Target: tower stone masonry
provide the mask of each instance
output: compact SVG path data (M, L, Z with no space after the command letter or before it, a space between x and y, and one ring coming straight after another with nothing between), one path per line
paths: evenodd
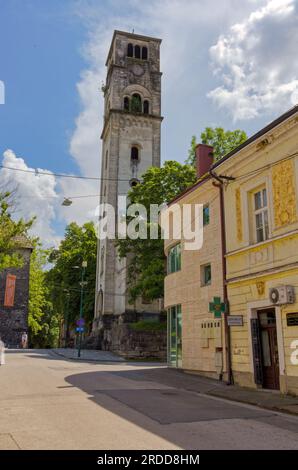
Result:
M102 135L102 154L101 177L100 202L111 204L118 214L118 196L126 196L131 186L141 180L142 175L150 166L160 167L161 111L160 39L115 30L106 63L107 71L106 83L102 88L104 95L104 121ZM111 324L113 318L123 315L132 315L137 312L151 315L158 314L160 310L160 302L147 303L144 299L139 299L132 305L128 302L127 283L127 273L128 259L120 261L114 240L106 239L98 242L95 314L93 324L93 333Z

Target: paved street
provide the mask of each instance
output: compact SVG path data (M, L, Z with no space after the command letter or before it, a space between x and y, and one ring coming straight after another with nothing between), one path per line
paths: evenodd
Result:
M153 364L99 363L70 361L50 351L11 351L6 354L7 364L0 367L0 449L200 449L298 449L298 416L292 416L237 403L206 395L204 380Z

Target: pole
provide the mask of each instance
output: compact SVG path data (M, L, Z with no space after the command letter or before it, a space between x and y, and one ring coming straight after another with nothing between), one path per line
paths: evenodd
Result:
M67 346L68 337L69 329L69 308L70 298L70 294L68 291L66 294L67 299L66 304L65 321L65 328L64 335L65 333L64 344L65 349Z
M80 308L80 315L79 317L81 321L83 317L83 307L84 289L84 285L85 271L87 266L87 262L83 261L82 266L81 286ZM82 335L82 326L80 323L79 328L80 328L79 335L78 354L79 359L81 357L81 353Z

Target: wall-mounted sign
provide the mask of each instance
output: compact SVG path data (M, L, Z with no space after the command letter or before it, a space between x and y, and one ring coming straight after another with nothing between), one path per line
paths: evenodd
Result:
M243 326L243 316L229 315L228 317L227 315L227 320L228 326Z
M296 313L291 313L287 314L286 319L287 317L287 326L298 326L298 312L294 312Z
M223 312L224 313L226 310L226 304L223 302L221 302L221 298L219 297L214 297L213 302L210 302L209 305L209 312L213 313L214 314L214 318L221 318Z
M15 288L16 280L16 276L14 275L8 274L6 278L5 298L4 299L4 307L12 307L14 306Z

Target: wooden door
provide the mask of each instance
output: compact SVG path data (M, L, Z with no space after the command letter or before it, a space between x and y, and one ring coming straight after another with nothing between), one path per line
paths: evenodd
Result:
M276 324L275 309L258 312L260 327L260 336L262 356L263 380L263 387L270 389L280 389L279 378L279 363L278 350L277 335Z

